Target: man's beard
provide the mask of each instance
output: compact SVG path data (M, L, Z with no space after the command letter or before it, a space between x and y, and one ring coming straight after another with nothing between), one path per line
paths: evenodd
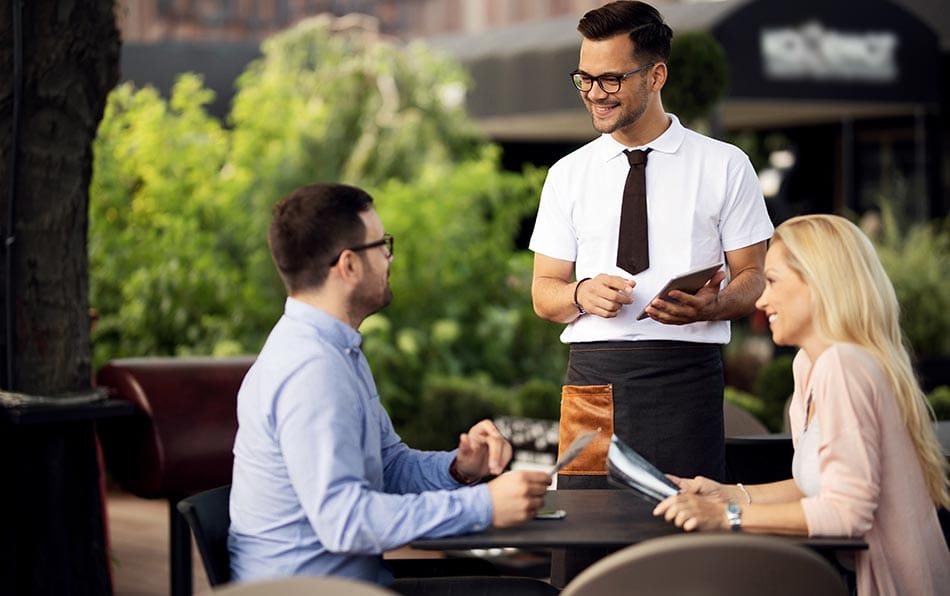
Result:
M388 274L381 295L378 288L373 288L373 291L360 294L356 297L358 309L367 313L366 316L380 311L390 304L393 299L393 294L389 282Z
M628 127L634 124L642 117L646 110L648 105L649 96L646 91L647 85L647 79L644 78L639 88L641 101L631 110L621 103L619 107L621 111L615 122L610 123L597 119L594 115L592 107L606 102L593 102L589 100L584 100L591 115L592 119L592 126L599 132L605 134L609 134L621 129Z

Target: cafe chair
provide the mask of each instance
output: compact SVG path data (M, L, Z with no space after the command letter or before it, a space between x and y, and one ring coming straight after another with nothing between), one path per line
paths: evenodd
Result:
M728 401L724 400L723 404L724 424L724 432L726 437L747 436L758 436L770 434L768 428L757 418L746 410Z
M377 585L362 581L337 577L307 576L299 576L287 578L228 585L214 591L214 596L393 596L397 593Z
M180 500L177 505L177 509L185 519L194 537L210 586L217 586L227 583L230 579L230 566L228 546L227 542L230 523L229 510L230 485L224 485Z
M813 551L778 537L732 533L687 534L683 533L654 539L627 548L607 556L579 574L561 591L561 596L610 596L618 593L627 596L654 596L660 594L689 594L695 596L847 596L847 590L841 577L831 564Z
M793 450L790 434L771 434L766 426L746 410L726 401L724 407L726 481L734 483L739 481L748 484L767 483L791 478L791 465Z

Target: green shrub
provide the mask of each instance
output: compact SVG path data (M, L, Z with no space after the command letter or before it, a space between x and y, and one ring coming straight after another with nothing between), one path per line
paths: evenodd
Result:
M934 411L935 416L937 420L950 420L950 386L942 385L937 387L927 395L928 400Z
M227 192L228 178L224 173L230 152L230 134L203 109L212 97L196 76L184 75L176 84L167 103L152 89L135 90L129 83L116 88L110 95L94 146L94 172L90 190L90 223L88 247L90 264L90 302L100 316L94 332L94 355L97 366L114 357L197 353L227 355L258 348L263 327L275 318L281 304L246 279L249 265L265 257L258 238L249 236L254 216L234 193Z
M479 159L484 144L458 97L468 83L461 65L431 54L421 46L405 47L366 33L334 34L332 19L315 17L269 39L262 46L263 55L240 77L228 128L204 110L214 96L196 75L179 76L167 101L153 89L123 84L111 93L94 145L94 164L90 195L90 302L100 315L93 337L95 365L122 356L256 353L281 310L283 291L269 258L265 240L271 205L296 186L319 181L344 181L370 187L391 179L416 180L423 168L442 167L467 159ZM450 248L462 255L465 245Z
M490 419L507 413L503 409L505 390L493 384L486 376L466 377L442 377L433 375L429 377L423 388L418 410L413 418L397 429L406 441L417 449L451 449L457 446L459 434L465 432L475 423L486 418Z
M668 67L670 75L663 90L663 103L685 123L707 116L711 109L724 95L729 83L729 68L724 49L712 35L706 32L686 32L674 36Z
M760 399L762 403L762 409L760 418L772 432L779 432L783 429L785 417L785 407L794 390L794 380L792 372L792 364L794 356L785 354L775 358L761 369L755 383L754 392Z
M931 222L920 222L908 225L901 223L889 201L881 201L882 226L878 234L872 233L880 259L892 282L901 308L901 326L915 355L920 358L950 356L950 246L950 218Z
M768 426L766 420L767 414L767 410L762 399L752 394L743 391L732 386L726 386L724 392L724 400L748 412Z
M394 303L363 323L364 349L372 365L382 398L397 425L430 416L422 404L430 381L453 376L491 380L493 386L508 388L504 400L496 400L497 415L547 413L557 417L560 385L567 349L558 339L561 327L538 319L531 306L531 254L517 250L513 243L522 220L534 214L544 172L529 170L522 175L500 171L498 150L488 147L478 160L465 161L452 168L432 168L412 182L391 181L375 192L377 208L386 227L397 239L396 257L389 272ZM429 430L422 428L418 437L405 430L404 438L428 440Z
M550 420L558 420L560 405L560 386L546 380L532 379L520 386L508 387L495 384L484 374L473 376L447 376L429 375L421 391L421 399L409 406L414 410L412 416L405 417L408 408L398 408L405 418L396 428L413 447L435 449L451 449L457 446L458 435L482 419L494 419L504 416L514 416Z
M513 403L519 408L513 414L529 418L552 420L558 420L560 416L561 385L552 381L535 378L515 388Z
M390 307L364 321L362 346L374 371L380 395L407 442L419 446L451 444L474 418L511 414L558 417L559 388L568 349L557 339L562 326L538 319L531 306L532 255L514 244L524 222L534 217L545 172L534 167L517 174L502 170L499 149L480 138L460 99L468 82L462 66L415 45L403 46L367 34L337 35L325 17L304 22L264 42L262 56L241 75L227 127L204 110L212 96L195 75L180 76L167 100L152 89L122 85L112 93L94 147L95 162L90 195L90 298L100 317L93 338L96 365L124 356L256 353L282 310L284 292L269 257L265 239L271 205L298 185L341 180L370 190L386 229L397 238L390 279L395 298Z

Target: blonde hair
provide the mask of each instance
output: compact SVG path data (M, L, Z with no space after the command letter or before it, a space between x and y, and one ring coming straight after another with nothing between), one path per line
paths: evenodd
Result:
M950 483L948 479L948 465L932 425L933 413L917 381L899 323L899 306L894 289L871 243L858 227L843 217L831 215L805 215L787 220L776 229L772 241L784 245L788 266L798 273L809 287L812 297L813 319L816 331L827 341L856 344L873 355L893 390L901 417L913 443L931 499L938 505L950 508Z

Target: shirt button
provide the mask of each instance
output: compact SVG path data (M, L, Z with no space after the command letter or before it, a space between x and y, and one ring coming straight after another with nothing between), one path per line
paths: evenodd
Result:
M476 531L480 531L485 528L484 527L484 526L480 524L476 524L473 526L473 530Z

